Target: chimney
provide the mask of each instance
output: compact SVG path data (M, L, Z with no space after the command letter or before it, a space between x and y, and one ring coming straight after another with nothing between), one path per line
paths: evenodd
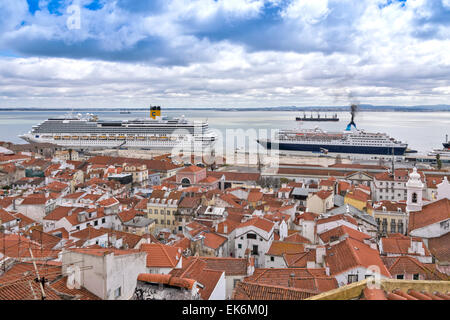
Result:
M81 212L79 213L78 214L78 222L82 222L86 221L86 219L85 212Z
M324 256L326 255L326 251L325 247L317 247L316 250L316 263L319 264L323 264L324 260Z
M224 223L224 234L227 234L228 232L228 228L227 224Z

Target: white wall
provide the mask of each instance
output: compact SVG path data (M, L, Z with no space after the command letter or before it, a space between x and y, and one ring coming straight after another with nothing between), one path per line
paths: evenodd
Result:
M287 266L285 262L283 257L281 256L266 255L265 258L265 268L287 268ZM275 258L274 259L274 261L271 261L271 257Z
M66 272L69 263L73 263L78 266L83 267L92 267L92 268L81 271L81 285L104 300L115 300L114 291L120 286L122 295L116 299L121 300L127 300L131 298L134 292L136 286L138 274L146 272L146 253L142 252L124 255L116 256L112 253L104 256L100 256L84 254L72 251L65 251L62 256L63 272Z
M409 232L410 235L413 236L425 238L432 238L439 237L446 234L450 231L450 219L449 219L439 222L435 223L422 228L416 229Z
M221 276L210 296L208 300L225 300L226 298L226 289L225 272L222 272Z

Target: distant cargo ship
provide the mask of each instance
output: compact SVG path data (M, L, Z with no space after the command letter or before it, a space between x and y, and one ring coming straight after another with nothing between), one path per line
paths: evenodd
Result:
M78 148L116 148L169 149L176 147L185 149L192 148L205 148L213 146L217 138L216 134L210 130L207 122L190 122L183 117L170 119L165 117L161 117L161 107L150 107L150 118L129 120L113 121L98 120L97 116L88 113L84 118L80 113L76 116L71 115L61 118L51 118L33 127L31 131L18 137L28 142L44 142L51 143L65 147Z
M307 117L305 113L304 112L303 117L296 117L296 121L339 121L339 119L337 116L337 114L332 115L331 117L327 117L326 113L325 116L326 117L320 117L322 116L318 113L316 117L313 117L312 113L310 117Z

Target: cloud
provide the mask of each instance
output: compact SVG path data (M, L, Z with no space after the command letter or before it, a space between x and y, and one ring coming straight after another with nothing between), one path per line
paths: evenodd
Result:
M419 101L426 104L447 101L450 75L450 22L448 1L346 0L188 0L152 1L108 0L14 1L0 0L0 106L21 103L33 105L63 104L80 105L140 105L153 98L167 106L184 106L187 102L207 106L234 105L321 104L348 103L349 92L364 103L406 104ZM66 8L75 3L80 5L80 29L69 29L67 22L71 15Z

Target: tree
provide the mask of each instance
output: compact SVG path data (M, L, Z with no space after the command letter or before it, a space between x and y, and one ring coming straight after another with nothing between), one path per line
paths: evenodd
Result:
M439 171L442 167L442 161L440 159L440 154L438 154L436 156L437 168Z

